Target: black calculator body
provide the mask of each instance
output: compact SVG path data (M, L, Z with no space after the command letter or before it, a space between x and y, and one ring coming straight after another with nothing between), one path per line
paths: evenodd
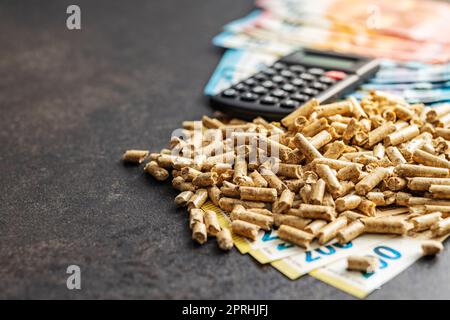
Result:
M304 48L282 58L269 67L238 83L210 98L211 107L240 118L252 118L256 116L261 116L270 120L279 120L312 98L316 98L321 103L330 102L338 99L357 88L362 82L371 77L379 70L379 60L359 56Z

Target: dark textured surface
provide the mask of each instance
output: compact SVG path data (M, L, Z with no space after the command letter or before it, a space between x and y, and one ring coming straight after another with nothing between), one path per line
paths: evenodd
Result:
M222 53L211 45L211 39L225 22L244 15L252 9L252 1L223 0L143 1L77 1L82 10L82 31L68 31L65 26L67 1L2 1L0 5L0 105L2 113L0 119L0 298L207 298L347 299L351 297L308 276L292 282L270 267L261 267L252 259L235 251L228 254L219 253L213 240L202 248L191 243L186 213L175 208L172 201L176 193L166 184L159 184L144 175L141 168L125 166L120 162L121 153L129 147L159 149L164 147L171 131L187 118L195 119L210 111L202 97L202 90ZM431 261L420 261L369 297L374 299L409 298L450 298L449 253L448 249L439 257ZM66 269L69 264L78 264L82 271L82 291L66 290Z

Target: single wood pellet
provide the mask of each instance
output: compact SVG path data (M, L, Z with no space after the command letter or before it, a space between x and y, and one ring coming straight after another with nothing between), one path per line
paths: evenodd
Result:
M352 222L347 226L338 231L336 237L339 243L343 245L363 234L365 227L363 223L359 220L356 220Z
M286 225L281 225L279 229L278 230L278 237L283 240L297 245L307 249L309 245L313 238L311 234L290 226Z
M328 222L324 220L323 220L318 219L314 220L310 223L304 228L305 231L312 234L314 236L316 236L321 229L328 224Z
M192 230L192 239L196 241L200 244L204 244L207 240L207 231L206 226L204 223L200 222L197 222L193 225Z
M216 234L216 237L219 248L225 251L228 251L232 249L234 245L231 233L229 229L227 228L223 228L221 231Z
M145 150L127 150L123 156L123 161L139 164L145 161L144 171L160 182L172 177L172 186L180 192L175 199L176 204L189 210L189 226L192 230L192 238L199 243L207 242L208 236L216 236L219 248L229 251L233 246L232 234L255 240L260 229L270 230L275 226L281 239L306 248L315 238L321 245L336 238L339 243L345 244L366 233L383 233L406 236L421 232L436 238L449 235L450 228L450 107L425 107L420 104L410 105L403 101L373 90L359 102L354 98L323 105L312 99L278 122L270 122L260 117L252 121L204 116L200 121L184 121L178 135L171 136L167 148L151 153ZM221 227L218 221L227 216L208 209L208 201L223 210L231 219L230 229ZM374 268L373 262L362 257L356 270L369 272Z
M240 220L234 220L231 224L231 228L234 234L240 235L251 240L255 240L257 236L259 230L258 226L248 222Z
M307 219L298 217L296 216L285 214L278 214L274 215L274 224L278 227L281 225L287 225L301 230L305 228L311 221L311 219Z
M436 255L444 250L444 246L443 246L442 242L434 240L427 240L422 243L422 252L424 256Z
M433 212L435 213L426 214L410 219L414 226L413 230L417 232L429 229L438 222L440 221L442 215L441 212Z
M274 220L272 216L265 215L249 211L247 211L242 205L236 205L230 215L231 220L240 220L248 222L258 226L265 230L270 230L273 224Z
M365 226L365 232L370 233L393 234L397 234L404 235L407 231L407 226L405 221L400 220L391 218L391 217L385 218L367 218L362 220Z
M211 210L205 210L204 216L204 220L206 227L208 236L209 235L214 236L218 235L216 234L221 231L221 229L217 216L216 212L215 212Z
M194 194L192 191L184 191L175 197L175 203L179 206L186 206L191 198Z
M189 215L189 227L192 229L196 222L197 223L204 223L204 213L202 209L191 209Z
M319 240L318 240L320 244L324 244L328 242L335 237L340 230L344 228L347 224L347 218L345 217L340 217L325 226L321 229L319 231L317 234Z
M376 257L366 256L349 256L347 259L347 268L348 270L357 271L361 271L366 273L370 273L374 272L378 269L379 265L379 261Z
M123 161L126 162L139 164L143 162L147 157L149 155L149 151L147 150L137 150L131 149L133 150L126 150L122 157Z

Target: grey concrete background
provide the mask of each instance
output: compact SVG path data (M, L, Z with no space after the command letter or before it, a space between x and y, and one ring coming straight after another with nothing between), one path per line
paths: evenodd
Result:
M82 31L68 31L65 26L66 8L72 1L4 1L0 2L0 174L0 298L79 298L222 299L350 299L350 296L307 276L292 282L270 267L261 267L251 258L234 251L227 254L219 252L214 241L200 248L190 240L186 212L175 208L172 201L176 194L168 184L160 184L143 174L142 169L123 165L119 160L126 148L148 148L158 150L165 146L171 132L185 119L198 119L201 115L212 113L202 95L202 90L221 56L221 51L211 45L211 40L224 23L244 15L252 9L252 1L223 0L107 1L76 1L82 8ZM420 261L373 294L369 299L425 298L450 299L449 274L450 253L448 249L436 259ZM78 264L82 271L82 288L79 292L66 290L66 269L69 264Z

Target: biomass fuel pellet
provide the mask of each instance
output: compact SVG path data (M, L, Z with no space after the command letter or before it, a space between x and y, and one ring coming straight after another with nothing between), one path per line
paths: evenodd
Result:
M420 231L426 230L430 228L435 224L440 221L442 214L439 212L433 212L435 213L426 214L410 219L414 226L413 230L417 232Z
M219 188L215 185L208 188L207 189L209 198L214 205L219 206L219 201L221 196L221 192Z
M343 245L351 241L359 236L364 233L365 226L364 225L360 220L355 220L350 223L350 224L338 231L336 237L338 241L341 245Z
M220 189L221 194L222 194L227 197L238 198L240 197L241 191L240 193L240 188L238 185L231 183L227 181L223 181L222 186Z
M188 202L193 195L194 193L191 191L184 191L180 193L180 194L175 197L175 203L179 206L186 206Z
M350 165L345 167L344 167L337 172L337 178L341 180L349 180L358 179L361 175L362 172L360 168L356 165Z
M371 273L376 271L379 267L379 261L376 257L366 256L349 256L347 259L347 268L348 270L357 271L361 271L367 273Z
M274 202L277 198L277 190L274 188L268 188L248 187L241 187L239 188L240 194L240 196L242 200L260 201L267 202Z
M404 235L407 231L407 226L404 220L394 219L390 217L384 218L367 218L362 220L365 226L365 232L368 233L394 234Z
M304 229L311 221L311 219L307 219L298 217L296 216L285 214L278 214L274 215L274 224L278 227L281 225L286 225L299 229Z
M206 226L204 223L200 222L197 222L193 225L192 230L192 239L196 241L200 244L204 244L207 240L207 231Z
M431 228L433 236L436 237L442 236L446 235L450 233L450 218L447 218L445 219L435 223Z
M372 172L355 185L355 189L358 195L365 195L366 193L370 191L374 188L385 178L386 178L389 173L389 172L386 168L382 167L378 167Z
M383 192L368 192L365 196L368 200L372 201L376 206L384 206L386 203L385 196Z
M186 181L190 182L195 179L198 175L202 174L202 172L193 168L189 167L185 167L181 169L181 177Z
M248 208L250 209L246 209L250 212L256 213L268 216L273 216L273 213L267 209L261 208Z
M339 231L347 225L347 218L343 217L340 217L325 226L321 229L319 231L317 234L319 240L318 240L320 244L324 244L328 242L336 236Z
M175 177L172 181L172 186L176 189L180 191L194 191L196 190L196 186L195 186L190 182L186 182L180 175L179 177Z
M169 172L165 169L161 167L159 167L157 162L153 161L151 161L145 165L144 170L145 171L151 175L157 180L159 181L163 181L167 179L169 176Z
M249 201L243 200L225 197L222 197L219 201L219 207L223 210L227 212L231 212L236 204L241 205L245 207L246 208L265 208L265 202Z
M143 162L149 154L149 151L147 150L126 150L126 151L123 155L122 159L126 162L139 164Z
M298 216L305 218L318 219L329 221L333 221L335 217L334 212L334 208L326 206L319 205L305 204L301 204L298 209L291 209L289 212L290 214Z
M252 178L254 186L257 187L266 188L268 185L267 181L265 180L257 170L254 170L250 175L249 173L249 177Z
M297 179L301 178L302 174L302 169L300 165L291 164L279 163L278 165L278 169L276 173L276 174L289 178Z
M310 184L306 184L300 189L299 193L301 197L303 202L305 203L309 203L312 191L312 187Z
M273 212L276 213L284 213L291 209L295 194L289 190L287 189L281 193L280 198L276 201L276 205L273 206Z
M317 158L321 158L322 156L318 150L300 133L297 133L295 136L293 141L296 146L305 156L308 160L312 161L312 160Z
M207 187L215 185L217 182L218 177L217 173L213 172L206 172L198 175L192 180L192 184L198 187Z
M193 208L200 208L206 202L208 198L208 194L207 189L198 189L188 202L188 208L189 210Z
M325 181L323 179L319 179L312 187L310 195L310 200L311 204L321 205L322 204L325 193L325 189L326 185Z
M358 206L357 209L361 212L367 216L371 217L375 216L376 212L376 204L373 202L367 199L362 199L362 200Z
M232 211L230 217L233 220L240 220L248 222L256 225L265 230L270 230L273 224L274 220L272 216L265 215L249 211L247 211L244 207L240 205L236 205Z
M345 216L349 221L353 221L365 218L367 218L368 217L358 212L351 210L347 210L341 213L340 212L340 216Z
M395 165L403 164L407 163L406 159L403 156L397 147L393 146L391 146L386 148L386 154L390 161Z
M282 240L295 244L304 248L309 248L309 245L313 238L311 234L290 226L286 225L281 225L278 230L278 237Z
M440 241L432 240L427 240L422 243L422 252L424 256L427 256L436 255L444 250L444 246L443 245Z
M260 169L260 173L263 178L267 181L268 185L270 188L274 188L277 192L277 194L281 194L283 190L287 189L286 185L283 182L278 176L269 169L267 168L261 167Z
M432 167L428 166L420 165L404 164L395 166L395 172L399 175L405 177L420 177L441 178L445 178L449 176L449 169L447 168Z
M335 200L336 208L337 211L340 212L357 208L360 204L362 200L360 196L352 194L343 197Z
M215 212L211 210L205 210L204 216L204 220L206 227L206 228L208 235L216 236L219 231L220 233L221 228L218 220L216 212Z
M413 156L413 160L418 163L426 166L437 167L446 168L450 168L450 162L447 160L419 149L414 151Z
M240 220L236 220L232 221L231 226L232 232L238 235L242 236L251 240L256 240L257 235L260 228L258 226L248 222Z
M227 228L223 228L221 231L216 234L216 238L219 248L225 251L228 251L232 249L234 245L231 233L229 229Z
M328 224L328 222L324 220L323 220L318 219L314 220L305 227L304 230L305 231L313 235L314 236L316 236L321 229Z
M316 167L316 172L319 176L322 180L323 179L330 191L337 191L337 192L341 189L341 185L335 174L328 165L322 164L318 164L314 167Z
M189 227L192 229L195 223L204 223L204 213L202 209L191 209L189 215Z

